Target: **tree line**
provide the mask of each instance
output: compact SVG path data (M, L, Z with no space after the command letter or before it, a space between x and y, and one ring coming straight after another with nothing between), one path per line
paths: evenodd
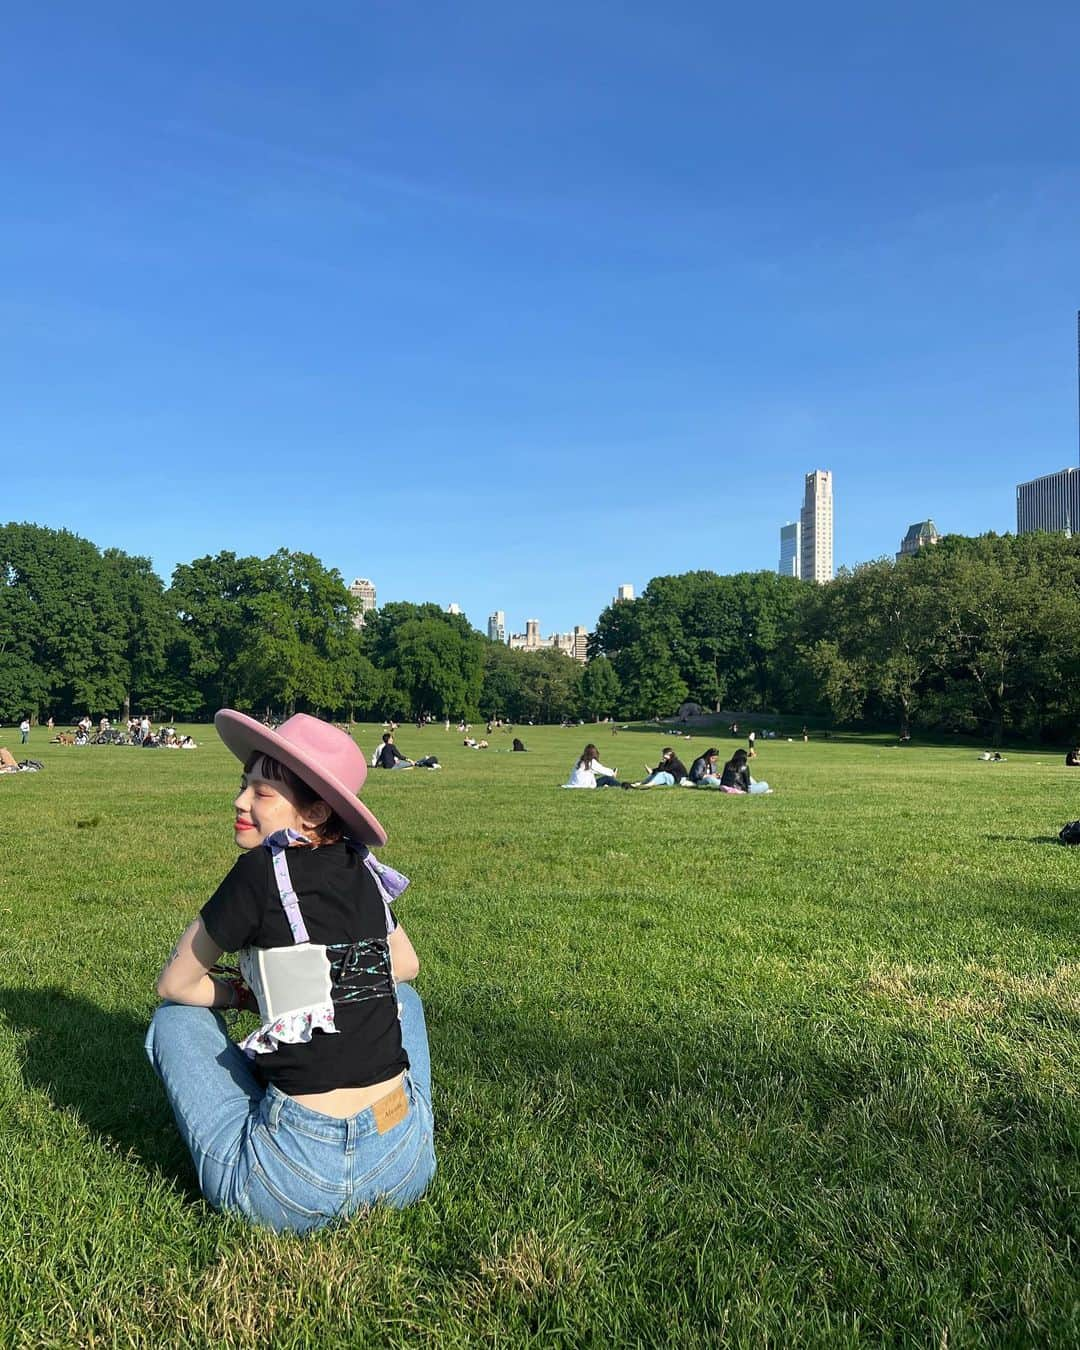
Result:
M1057 534L1024 535L949 536L909 557L879 560L841 571L832 583L818 586L764 572L723 576L704 571L653 579L637 601L610 606L600 617L589 653L609 659L622 688L622 710L641 716L667 713L685 698L713 707L825 717L836 724L886 726L905 736L915 730L983 735L998 743L1007 735L1076 740L1080 709L1080 540Z
M589 690L597 680L559 651L521 652L490 641L459 615L447 614L433 604L390 603L367 615L363 628L355 627L359 606L340 574L309 554L280 549L268 557L241 556L226 551L177 566L167 587L147 559L104 549L68 531L14 523L0 527L0 721L16 721L25 715L71 721L85 713L129 716L142 711L176 720L203 720L224 705L259 714L299 711L348 718L503 716L515 721L548 721L586 714Z
M909 558L868 562L819 587L763 571L722 576L707 570L654 578L637 600L611 605L599 617L584 667L557 651L513 651L432 604L389 603L354 624L358 606L340 574L309 554L280 550L263 559L222 552L177 566L167 587L146 559L96 545L67 531L13 523L0 528L0 720L142 712L178 719L204 720L222 705L262 714L304 710L329 716L367 718L504 716L514 721L552 722L569 717L667 717L687 700L709 708L824 717L837 724L892 726L902 735L915 730L1073 739L1080 719L1080 543L1061 535L949 537Z

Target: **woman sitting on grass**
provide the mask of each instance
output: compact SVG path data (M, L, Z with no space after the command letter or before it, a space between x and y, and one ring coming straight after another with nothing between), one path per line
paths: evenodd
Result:
M214 720L222 740L245 766L234 808L235 842L243 854L180 940L158 980L157 991L166 1001L155 1013L146 1040L147 1052L161 1079L208 1202L278 1231L309 1231L379 1201L402 1207L420 1198L435 1172L428 1044L421 1000L406 982L416 976L419 960L389 906L408 883L404 877L374 860L367 846L385 844L387 834L357 796L366 778L365 757L351 737L327 723L299 713L274 731L241 714L223 709ZM257 1008L262 1024L238 1045L230 1040L218 1008ZM239 951L243 979L214 967L222 951Z
M712 788L720 788L722 779L717 771L717 761L719 753L717 747L709 747L703 754L693 761L688 776L690 781L695 787Z
M636 788L652 788L678 785L689 776L685 766L671 747L666 747L662 752L661 760L655 768L650 771L645 779L632 785Z
M629 784L620 783L617 778L617 770L607 768L601 764L597 747L590 743L584 749L573 769L570 778L563 786L569 788L582 788L586 789L610 787L628 787Z
M730 791L753 794L765 794L771 791L767 783L753 780L748 767L748 751L739 748L725 765L721 777L721 787Z

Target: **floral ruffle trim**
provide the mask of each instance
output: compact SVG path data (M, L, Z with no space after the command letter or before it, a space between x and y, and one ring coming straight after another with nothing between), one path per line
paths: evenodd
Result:
M249 1035L240 1044L240 1049L250 1058L275 1052L281 1045L310 1042L313 1031L317 1029L329 1034L337 1033L332 1002L287 1013L265 1024Z

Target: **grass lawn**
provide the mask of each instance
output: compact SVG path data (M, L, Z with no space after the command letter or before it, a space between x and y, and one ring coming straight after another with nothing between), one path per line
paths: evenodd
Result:
M1052 843L1061 822L1080 813L1080 777L1055 754L1010 752L1006 765L979 764L970 748L895 749L873 742L763 743L755 769L777 792L757 800L681 790L568 792L558 788L589 735L627 778L665 743L658 733L524 728L529 755L469 751L441 727L397 736L406 753L436 752L443 771L372 775L366 797L391 834L383 856L414 879L397 909L419 952L433 1059L439 1176L424 1202L406 1213L381 1212L306 1240L273 1237L215 1215L199 1199L185 1152L141 1047L159 964L234 858L229 821L238 768L207 727L198 753L48 746L37 729L28 748L47 770L0 780L0 1344L432 1345L439 1344L1076 1346L1080 1341L1080 1088L1079 852ZM20 756L17 731L0 738Z

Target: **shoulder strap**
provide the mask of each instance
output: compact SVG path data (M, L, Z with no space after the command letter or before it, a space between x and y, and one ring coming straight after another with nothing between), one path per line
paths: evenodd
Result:
M269 835L263 843L271 852L272 863L281 903L286 915L295 943L308 943L310 938L299 907L299 901L291 882L286 860L286 852L290 843L305 837L291 830L282 830Z
M346 844L349 849L358 854L362 862L374 880L384 905L387 933L392 932L397 925L391 911L391 906L410 884L409 878L375 858L366 844L350 839L346 839Z

